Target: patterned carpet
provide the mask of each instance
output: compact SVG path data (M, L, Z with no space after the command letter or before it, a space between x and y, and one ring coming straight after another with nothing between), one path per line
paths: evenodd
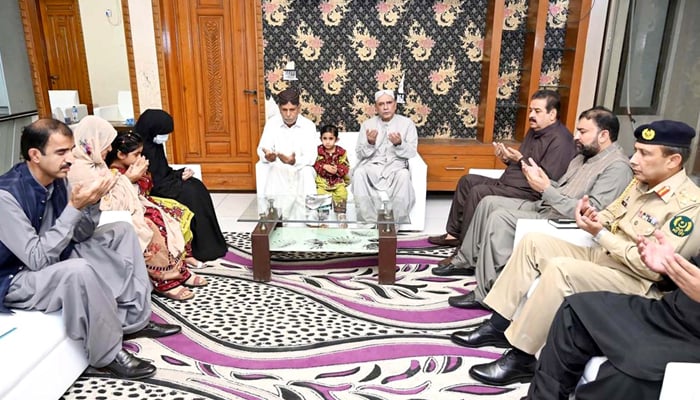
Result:
M141 381L116 380L90 368L65 394L64 399L283 399L290 400L475 399L487 396L492 399L518 399L526 393L526 384L500 388L485 386L470 378L467 371L471 365L495 359L503 352L495 348L469 349L453 345L447 336L454 330L475 324L487 315L484 311L455 309L447 306L446 297L467 292L474 283L472 279L434 277L429 270L437 261L447 256L451 249L431 247L424 237L400 236L397 257L397 281L395 285L377 285L376 258L344 253L274 253L272 282L258 283L252 280L249 233L228 233L227 237L231 251L216 266L202 271L211 284L197 290L194 300L182 303L154 297L155 320L182 324L184 334L158 340L140 339L126 342L127 348L156 364L159 370L153 378Z

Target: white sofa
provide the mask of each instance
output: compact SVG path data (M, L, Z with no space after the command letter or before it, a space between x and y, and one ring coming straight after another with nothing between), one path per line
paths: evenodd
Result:
M115 121L124 122L128 119L134 120L133 102L130 91L117 91L117 104L97 107L94 108L94 115L98 116L108 121Z
M0 363L0 398L5 400L46 399L57 399L69 388L88 366L87 356L80 342L67 337L60 312L48 313L16 310L14 314L0 314L0 349L4 362Z
M410 220L410 224L403 224L399 226L399 230L406 231L423 231L425 224L426 198L427 190L427 165L419 154L409 160L409 168L416 198L416 202L409 215ZM340 132L337 144L347 150L351 173L357 162L357 157L354 151L359 132ZM267 178L269 165L258 160L256 164L256 193L263 194ZM352 197L352 191L349 186L348 190L350 198Z
M78 121L87 115L88 115L88 110L86 104L80 104L79 95L77 90L48 90L50 105L53 117L61 121L73 123L72 118L72 110L73 106L76 106L78 113L77 117Z

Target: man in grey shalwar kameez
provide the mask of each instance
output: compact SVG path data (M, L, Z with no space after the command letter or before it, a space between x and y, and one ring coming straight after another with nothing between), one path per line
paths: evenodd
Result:
M570 163L564 176L557 182L552 182L541 169L525 164L523 171L531 187L542 194L542 200L533 201L497 196L486 196L478 206L460 249L447 264L433 269L433 274L443 276L476 274L477 285L473 291L464 295L449 297L449 303L453 306L463 308L480 307L480 302L489 291L513 251L516 224L518 219L574 218L574 211L579 198L586 194L597 209L603 209L621 194L632 179L633 175L628 158L616 143L619 130L619 120L611 111L603 107L595 107L580 113L577 129L574 137L579 153Z
M89 184L68 188L65 179L72 162L73 134L66 125L56 120L42 119L24 128L21 139L21 153L25 160L0 177L0 210L4 219L0 227L0 300L0 312L10 312L6 307L47 312L62 310L67 334L70 338L82 341L90 365L105 369L119 377L133 379L149 377L155 373L155 366L122 350L122 337L161 337L179 332L180 326L149 322L151 286L138 240L132 226L124 221L96 228L100 214L98 201L112 186L115 179L110 173Z
M381 90L375 93L375 104L377 115L362 123L356 146L358 164L354 169L351 182L354 197L357 203L358 221L376 221L378 211L384 206L380 192L384 193L391 204L395 221L406 223L410 222L408 216L415 203L415 195L408 168L408 160L416 155L418 138L415 125L411 119L396 114L397 104L392 90Z

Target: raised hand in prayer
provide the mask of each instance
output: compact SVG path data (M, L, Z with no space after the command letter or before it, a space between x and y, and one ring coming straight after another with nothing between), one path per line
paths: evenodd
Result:
M373 130L366 130L366 135L368 143L374 145L376 141L377 135L378 137L378 131L375 129L371 129Z
M401 134L398 132L393 132L388 134L388 138L391 142L393 145L397 146L401 144L402 142Z
M134 163L130 165L124 174L133 184L143 177L143 175L148 171L149 161L143 156L139 156Z
M296 161L295 158L295 153L290 153L292 154L288 156L281 153L278 153L278 158L284 163L290 165L294 165Z
M542 168L540 168L532 158L529 158L528 161L521 161L521 169L529 184L532 189L540 193L544 192L544 190L550 186L551 182L549 178Z
M116 182L118 178L119 174L114 174L109 171L101 171L96 179L85 183L80 183L76 184L71 187L71 195L68 204L81 211L85 207L97 203L105 195L109 192Z
M655 230L653 234L657 241L654 241L649 238L641 236L637 237L637 249L640 255L642 262L651 270L660 274L666 274L667 259L673 258L675 252L673 247L666 239L662 232Z
M577 226L594 236L596 236L603 228L602 224L598 220L598 212L595 207L590 204L588 195L584 195L583 198L578 201L574 215L576 220Z
M506 147L503 143L499 142L493 142L495 154L502 162L507 164L510 162L517 162L522 159L522 154L517 150L511 147Z
M273 151L275 150L269 150L264 148L262 149L265 156L265 159L269 162L274 162L277 158L277 154Z
M637 241L638 249L641 259L648 268L655 272L666 275L677 285L679 289L694 301L700 303L700 270L698 267L675 252L673 247L666 239L662 232L655 230L654 235L656 242L646 237L639 237Z

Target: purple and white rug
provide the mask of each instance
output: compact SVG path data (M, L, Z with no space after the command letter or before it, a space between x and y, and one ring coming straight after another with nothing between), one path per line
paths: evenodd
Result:
M159 369L155 377L141 381L119 380L90 369L64 394L65 399L262 399L311 400L475 399L489 396L493 399L518 399L526 393L527 385L493 387L481 384L468 376L470 365L489 361L500 356L502 350L495 348L469 349L452 344L448 337L451 332L477 323L488 315L485 311L456 309L447 305L447 297L468 292L474 284L473 278L444 278L433 276L430 271L437 261L449 255L451 249L432 247L423 236L400 236L397 257L397 282L393 285L377 285L376 258L364 255L329 253L273 253L273 279L266 284L252 281L249 233L228 233L230 252L214 267L200 271L211 282L208 286L195 289L196 297L184 303L154 297L155 320L182 324L183 334L157 340L141 339L126 342L126 346L140 357L153 361Z

